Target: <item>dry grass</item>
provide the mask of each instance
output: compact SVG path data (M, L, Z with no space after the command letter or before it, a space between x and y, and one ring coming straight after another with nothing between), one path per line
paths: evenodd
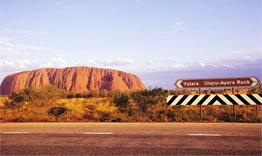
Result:
M9 99L6 97L1 97L2 107L0 107L0 111L1 115L0 117L0 121L5 122L29 122L36 121L34 122L51 121L49 122L56 121L100 121L101 116L100 115L104 113L108 114L112 114L116 112L116 108L112 102L111 98L83 98L61 99L58 100L54 103L50 105L42 107L30 105L31 104L25 103L21 107L15 108L5 108L3 102ZM65 113L59 116L55 116L48 114L49 110L53 107L57 107L58 106L66 107L67 111ZM91 113L88 118L86 115L88 112Z
M188 106L173 108L172 110L169 106L165 111L162 104L158 104L152 107L150 107L149 111L144 113L138 110L134 109L131 117L124 113L119 113L116 106L113 103L111 98L83 98L61 99L50 105L42 107L37 106L33 106L28 103L24 103L22 107L14 108L7 108L3 107L3 103L9 98L5 97L1 97L0 118L0 122L50 122L61 121L65 122L70 121L90 121L94 122L109 121L141 122L163 122L167 121L186 122L191 122L200 121L199 107L195 106ZM258 107L258 115L259 119L256 118L256 106L236 106L236 120L234 117L232 111L232 106L202 106L202 121L213 122L257 122L261 122L262 116L261 106ZM53 107L58 107L56 106L61 106L66 108L67 110L64 114L57 116L52 115L47 112Z
M58 100L56 105L63 106L69 110L59 118L61 118L61 120L68 121L75 121L84 120L88 121L92 120L99 121L99 114L96 113L101 112L108 113L112 113L116 112L116 108L112 102L113 101L109 98L74 98L70 99L62 99ZM89 118L85 115L89 113L91 113Z
M8 98L7 96L0 96L0 107L3 107L5 102L9 99Z

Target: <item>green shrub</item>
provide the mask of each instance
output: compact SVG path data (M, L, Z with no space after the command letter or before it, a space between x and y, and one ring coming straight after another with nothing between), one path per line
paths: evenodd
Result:
M128 112L129 106L128 108L129 102L129 95L124 93L116 93L113 97L113 102L117 107L119 111L119 112L124 113L124 112Z
M83 96L84 95L80 93L76 93L78 94L75 94L75 98L82 98Z
M111 117L110 112L101 112L103 111L99 112L99 115L100 119L98 119L102 122L107 122L111 121Z
M149 110L148 114L149 112L149 116L150 120L160 122L164 122L168 121L166 108L165 108L164 104L161 104L160 103L150 106Z
M58 107L52 107L48 112L48 114L56 116L59 116L63 114L67 111L67 108L63 107L64 106L60 106Z
M75 98L75 94L73 93L68 93L66 96L66 98Z
M62 97L62 91L56 87L54 86L44 86L43 88L39 89L27 88L20 91L16 93L12 93L10 97L9 96L9 101L5 103L5 107L10 108L12 108L22 106L23 103L29 103L30 105L43 106L49 105L55 102L58 98Z
M86 120L91 121L98 121L99 120L99 116L97 112L98 111L92 110L87 110L85 113L83 118Z
M136 103L142 112L146 112L147 111L149 106L152 105L159 104L157 103L162 103L162 104L166 103L166 98L168 94L168 91L161 88L155 88L151 90L146 89L141 91L133 92L131 95L132 100Z
M9 101L6 101L5 103L5 107L9 108L13 108L21 106L24 102L29 102L33 101L36 97L37 95L37 91L31 88L27 88L25 89L24 89L18 92L13 92L9 97Z
M58 99L62 97L63 93L64 92L55 86L49 85L47 85L40 89L36 90L37 95L36 93L35 95L31 101L29 101L29 103L39 106L44 106L51 105Z
M99 92L97 91L89 91L89 97L99 97Z
M223 112L223 114L222 112L218 118L220 120L230 122L228 121L233 121L234 119L232 115L227 112Z
M90 96L89 92L83 92L83 98L89 98Z

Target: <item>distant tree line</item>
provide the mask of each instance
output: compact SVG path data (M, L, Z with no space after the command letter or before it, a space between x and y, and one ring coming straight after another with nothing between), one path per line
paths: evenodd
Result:
M262 86L258 86L256 87L245 87L241 88L237 87L233 88L227 88L215 89L211 88L191 89L181 89L169 90L169 93L173 95L181 95L198 94L233 94L231 93L238 94L244 93L247 94L261 94L262 92Z
M181 89L169 90L165 90L161 88L157 87L153 89L147 89L140 91L135 92L135 93L139 92L142 94L146 94L146 92L144 91L152 90L155 92L160 89L164 90L167 93L174 95L181 95L200 94L220 94L233 93L237 94L241 93L245 93L249 94L254 93L261 94L262 92L262 87L260 86L258 87L241 88L237 88L231 89L233 88L219 89L199 89L201 90L195 89ZM64 92L63 95L63 97L68 98L81 98L100 97L115 97L116 94L125 93L123 94L128 94L128 92L114 91L103 90L99 91L94 91L90 90L92 91L87 91L82 93Z
M102 90L100 91L87 91L82 93L66 92L65 90L64 95L64 97L67 98L84 98L99 97L112 97L112 96L115 92L110 91L106 90Z

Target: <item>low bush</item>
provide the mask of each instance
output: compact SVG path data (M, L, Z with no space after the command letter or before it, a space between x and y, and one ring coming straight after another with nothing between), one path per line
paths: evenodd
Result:
M66 96L66 98L75 98L75 94L73 93L68 93Z
M75 96L75 98L82 98L83 96L84 95L80 93L76 93Z
M67 108L63 107L64 106L60 106L58 107L52 107L48 112L48 114L56 116L59 116L63 114L67 111Z
M129 109L128 104L129 106L129 95L124 93L118 93L113 96L113 101L115 104L119 111L119 112L123 113L127 113Z
M146 89L144 90L131 93L131 97L132 99L138 106L142 112L147 112L149 106L154 105L160 103L164 104L165 102L166 104L166 98L168 94L168 91L161 88L155 88L153 89Z
M47 106L53 104L58 98L62 97L62 91L56 87L54 86L45 86L41 89L27 88L20 91L16 93L12 93L8 100L5 104L5 107L9 108L13 108L22 106L22 104L26 102L30 104L30 105L39 106Z

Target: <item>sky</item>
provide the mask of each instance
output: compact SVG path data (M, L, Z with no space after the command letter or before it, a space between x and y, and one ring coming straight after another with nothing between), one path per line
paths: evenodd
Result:
M172 89L174 80L181 78L237 76L255 76L261 79L262 75L261 63L262 59L262 0L256 0L129 0L11 0L0 0L0 82L6 75L21 71L47 67L89 66L118 69L137 74L147 86L158 86Z

